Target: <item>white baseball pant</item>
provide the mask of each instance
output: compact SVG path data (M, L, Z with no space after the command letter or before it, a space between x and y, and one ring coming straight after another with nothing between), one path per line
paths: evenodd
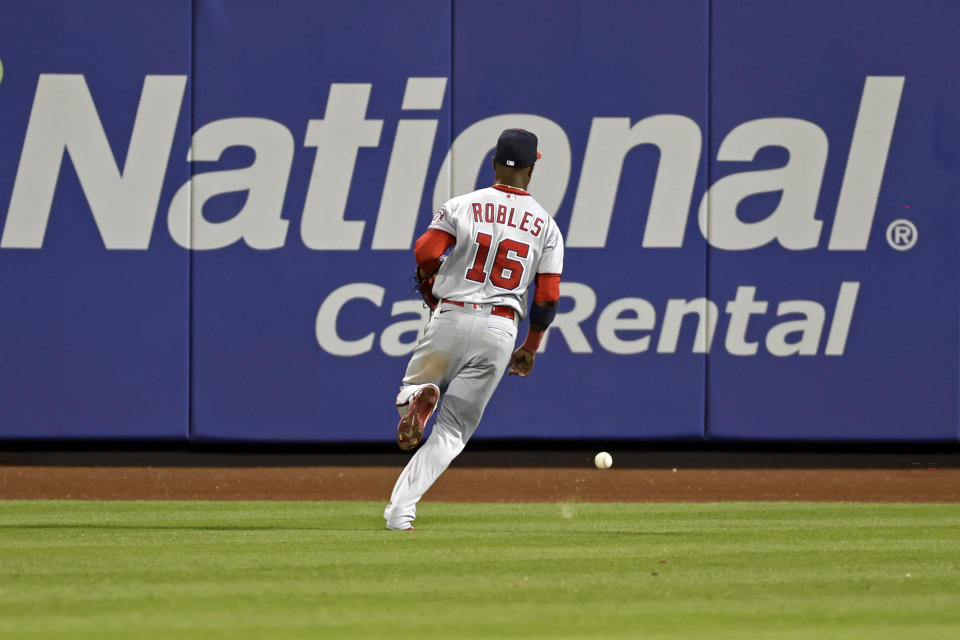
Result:
M404 468L395 485L383 515L389 529L408 529L415 518L417 504L424 494L464 447L477 428L485 408L505 371L513 351L517 332L516 320L491 314L492 304L475 305L467 303L462 307L442 302L432 315L423 338L416 348L408 364L396 402L399 413L403 415L413 394L427 384L433 383L439 387L442 399L430 435Z

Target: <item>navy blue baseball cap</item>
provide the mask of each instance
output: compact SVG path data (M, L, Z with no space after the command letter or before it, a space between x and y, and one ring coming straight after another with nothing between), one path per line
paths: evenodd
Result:
M499 164L513 168L524 168L532 165L542 156L537 150L538 139L536 135L531 132L518 128L504 130L498 139L494 159Z

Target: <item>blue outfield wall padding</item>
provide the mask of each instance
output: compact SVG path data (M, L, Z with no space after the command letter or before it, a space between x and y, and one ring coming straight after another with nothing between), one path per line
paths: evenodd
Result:
M935 0L915 5L745 0L502 2L364 0L342 4L307 1L203 0L128 4L39 0L10 10L0 32L0 438L191 438L195 441L391 441L397 417L392 401L427 314L412 288L413 244L443 199L492 181L489 159L499 129L518 125L539 133L543 155L529 189L555 216L568 242L560 312L531 378L503 380L486 413L476 438L838 440L958 441L960 166L960 6Z
M709 361L708 434L711 439L747 439L925 441L956 440L958 431L958 225L960 170L960 92L955 70L960 54L960 7L954 2L923 3L714 1L712 43L711 238L709 281L711 298L741 300L722 318Z
M704 292L704 246L696 241L665 256L638 256L631 236L640 236L658 168L658 148L648 143L627 155L633 144L656 141L678 128L686 137L674 152L683 163L680 189L695 189L706 116L706 10L702 1L643 11L624 1L593 12L574 3L550 13L546 2L513 10L534 47L525 63L539 73L490 69L490 43L480 35L493 29L503 13L464 4L399 8L383 2L363 35L370 48L357 49L357 34L343 26L361 24L373 5L286 5L266 11L260 3L196 3L196 137L216 128L250 148L255 125L269 141L255 156L248 148L194 158L196 234L194 282L193 438L200 440L392 440L397 417L392 402L425 314L411 287L413 238L424 230L435 207L452 195L493 181L488 159L498 132L511 125L537 130L545 155L531 189L567 226L578 187L608 201L609 230L597 236L592 202L579 207L580 228L568 242L568 280L561 315L534 377L504 381L476 437L703 437L703 355L693 353L695 327L686 326L671 354L660 354L641 314L659 315L669 294L697 300ZM637 142L594 158L589 178L580 171L594 118L603 117L607 126L596 138L601 149L645 116L670 113L636 133ZM210 197L200 186L207 172L244 171L248 194ZM607 69L609 58L632 59L638 85L611 93L618 74ZM685 46L671 55L667 70L637 42L668 46L673 35L681 32ZM244 44L257 39L286 42L266 56ZM617 209L612 210L619 185L603 172L627 164ZM269 163L279 176L256 166L268 148L278 153ZM432 145L414 130L436 126ZM261 120L219 123L226 114ZM674 271L667 279L647 277L658 268ZM646 84L660 84L669 95L645 92ZM268 201L271 187L284 196L283 205ZM664 212L686 215L688 200ZM644 405L643 416L625 409L625 403ZM456 151L444 166L453 133ZM643 39L626 37L642 24ZM260 209L246 209L257 195ZM412 201L404 187L417 187Z
M0 438L188 438L188 255L162 228L172 191L189 179L184 158L189 135L190 7L189 0L143 3L39 1L6 6L0 25L0 393Z

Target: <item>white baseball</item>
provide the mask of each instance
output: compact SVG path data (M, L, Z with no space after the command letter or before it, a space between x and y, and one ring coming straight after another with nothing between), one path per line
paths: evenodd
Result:
M613 462L612 456L607 452L604 451L597 453L594 460L596 468L601 469L608 469L612 466Z

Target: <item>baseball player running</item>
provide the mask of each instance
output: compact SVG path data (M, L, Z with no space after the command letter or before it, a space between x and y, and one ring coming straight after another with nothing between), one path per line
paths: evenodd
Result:
M564 249L561 233L551 217L526 190L538 157L536 135L521 129L508 129L499 136L493 161L495 176L494 185L449 200L436 213L428 229L416 242L417 278L421 294L433 311L424 335L410 358L395 405L402 417L396 430L399 448L412 451L420 443L428 420L439 403L437 420L427 441L413 456L397 480L384 513L387 529L412 529L418 501L463 448L476 429L487 404L509 363L509 374L524 377L531 372L543 333L555 317ZM527 310L527 287L535 282L536 292L530 310L530 325L525 342L514 351L518 324Z

